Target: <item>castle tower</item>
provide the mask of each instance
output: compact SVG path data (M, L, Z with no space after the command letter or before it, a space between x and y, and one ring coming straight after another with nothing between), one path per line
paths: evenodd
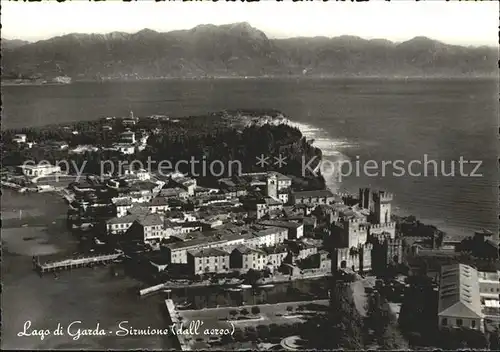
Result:
M367 209L372 210L373 206L373 202L372 195L370 188L360 188L359 193L359 206L364 209Z
M374 216L376 224L386 224L391 222L391 203L393 199L393 194L383 191L373 192L374 212Z
M274 198L277 198L278 184L277 180L277 176L275 173L271 173L269 174L268 174L266 179L267 185L267 196Z
M364 245L367 241L367 230L364 226L359 219L347 219L343 221L343 227L344 231L343 236L343 241L344 245L348 248L355 247L359 247L360 245Z

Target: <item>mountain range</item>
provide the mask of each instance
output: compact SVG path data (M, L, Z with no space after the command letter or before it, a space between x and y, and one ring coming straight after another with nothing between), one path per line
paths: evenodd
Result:
M74 80L115 79L137 79L175 77L190 78L243 76L325 76L329 77L374 76L493 76L498 73L498 49L490 47L465 47L447 44L424 37L417 37L401 43L396 43L382 39L368 40L353 36L270 39L261 31L244 22L226 25L201 25L189 30L179 30L163 33L145 29L133 34L118 32L106 34L70 34L32 43L2 39L3 70L1 75L5 78L71 76Z

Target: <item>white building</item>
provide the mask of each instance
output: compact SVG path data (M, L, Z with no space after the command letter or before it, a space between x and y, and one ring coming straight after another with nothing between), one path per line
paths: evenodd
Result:
M117 217L110 219L106 222L106 229L108 234L114 234L125 233L132 225L137 219L138 217L135 215L127 215L125 216Z
M130 155L135 153L135 146L131 144L117 143L113 145L116 150L123 154Z
M26 143L27 141L27 136L24 134L16 134L13 139L13 142L18 143Z
M121 133L119 143L128 144L135 144L136 142L136 137L134 132L130 131L124 131L126 132Z
M125 198L115 198L112 200L116 207L117 212L117 216L118 218L123 217L127 215L129 209L131 208L133 204L131 199L127 197Z
M23 175L30 177L35 177L48 175L61 172L61 170L60 166L56 166L45 164L40 164L38 165L22 165L18 166L18 167Z
M268 227L276 227L286 229L288 232L288 236L287 234L289 240L296 239L303 237L303 229L304 227L302 223L290 221L268 220L258 222L258 224Z
M461 264L443 265L441 269L438 308L438 325L440 328L447 327L462 327L484 331L484 320L481 303L478 273L475 269L467 265Z
M245 241L245 244L252 247L271 247L282 243L286 240L288 235L288 230L285 228L273 227L269 227L252 233L253 237L250 238Z

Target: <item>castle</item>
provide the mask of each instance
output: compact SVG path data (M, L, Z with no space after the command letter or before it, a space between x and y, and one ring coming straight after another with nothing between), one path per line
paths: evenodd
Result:
M364 272L379 269L390 263L400 263L402 255L402 241L396 238L396 223L391 220L391 203L393 199L393 195L384 191L373 192L368 188L361 188L359 194L359 203L338 214L331 227L332 245L332 270L343 269L347 268L357 272Z

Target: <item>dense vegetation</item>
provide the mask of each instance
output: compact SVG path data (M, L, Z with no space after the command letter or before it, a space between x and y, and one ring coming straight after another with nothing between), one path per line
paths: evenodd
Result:
M335 349L358 350L363 349L364 345L363 338L363 320L356 308L352 296L352 292L349 285L337 282L332 282L330 292L330 305L326 314L319 314L309 319L303 329L303 336L308 342L310 349L327 350Z
M386 298L382 296L379 292L375 292L368 298L367 309L367 316L365 319L364 326L366 339L366 343L369 344L374 342L384 350L391 350L404 349L409 346L399 330L396 316L392 311Z
M85 173L100 174L102 162L106 160L113 161L116 171L119 162L137 160L147 167L149 159L154 172L161 161L167 160L171 163L164 163L162 171L167 172L169 166L175 167L176 163L181 160L189 161L193 158L198 162L193 167L189 164L179 164L179 171L197 176L208 182L213 182L216 178L237 175L238 164L230 161L239 161L242 172L256 172L274 169L284 174L302 176L302 158L307 161L315 157L317 162L321 161L321 151L311 146L298 129L285 125L270 125L241 127L234 123L236 112L224 112L202 116L196 116L172 120L147 118L141 119L132 128L139 137L141 131L150 134L146 149L133 155L121 155L114 151L87 152L80 154L73 154L54 146L54 142L67 142L70 148L86 144L101 147L109 147L119 139L119 135L125 130L121 119L115 119L79 122L72 125L60 125L2 131L2 162L4 166L14 166L22 164L26 160L40 161L46 160L52 163L62 160L68 160L72 166L71 174L80 169L83 164ZM203 161L207 162L205 168L210 174L210 163L215 160L220 161L226 167L224 174L203 177ZM20 147L11 141L15 133L25 133L28 140L38 142L32 148ZM268 157L269 165L262 167L256 164L257 158L262 155ZM286 164L280 168L272 164L279 155L286 158ZM313 178L314 188L323 188L324 184L322 178ZM222 171L218 165L214 165L214 173ZM265 112L256 111L254 115ZM109 126L111 131L104 127Z

